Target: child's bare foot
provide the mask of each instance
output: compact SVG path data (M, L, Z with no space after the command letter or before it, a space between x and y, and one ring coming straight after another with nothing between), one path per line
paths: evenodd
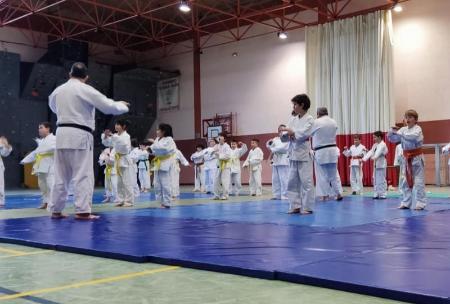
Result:
M76 214L75 217L76 220L96 220L100 218L100 216L95 215L88 213L83 213L81 214Z
M67 218L67 215L63 214L59 212L60 213L52 213L51 218L52 219L63 219Z

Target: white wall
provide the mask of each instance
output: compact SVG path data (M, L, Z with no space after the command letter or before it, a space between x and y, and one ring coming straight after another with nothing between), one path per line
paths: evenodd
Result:
M40 35L36 33L36 38L39 37L39 42L37 47L30 46L25 44L30 44L31 32L25 30L21 31L15 28L9 27L0 28L0 51L5 51L13 53L17 53L21 55L21 61L30 62L35 62L43 56L46 52L47 43L47 39L46 35Z
M218 113L237 113L236 119L237 135L246 135L275 132L278 124L286 121L291 111L290 99L296 94L305 92L306 88L305 77L305 54L304 31L300 30L289 34L289 39L285 41L279 40L275 34L269 35L212 48L205 49L201 57L202 113L202 119L211 118ZM194 139L193 78L193 72L192 53L168 58L158 63L163 69L180 70L181 74L181 106L179 111L164 113L159 113L159 121L167 122L173 125L176 139ZM232 56L232 52L239 52L237 57Z
M419 119L423 121L450 119L450 0L410 0L402 4L403 12L393 15L395 42L394 52L395 96L396 120L401 121L404 111L410 108L416 109L419 113Z

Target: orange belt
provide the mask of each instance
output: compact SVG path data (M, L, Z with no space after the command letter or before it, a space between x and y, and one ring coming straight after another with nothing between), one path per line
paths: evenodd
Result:
M414 157L419 156L423 154L421 146L420 148L409 150L403 150L403 155L407 162L406 167L405 177L409 187L413 189L414 181L413 170L412 165L412 161Z

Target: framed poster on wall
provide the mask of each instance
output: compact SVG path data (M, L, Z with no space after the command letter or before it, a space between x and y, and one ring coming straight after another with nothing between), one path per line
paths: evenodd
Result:
M164 111L179 110L179 92L180 88L179 83L179 77L170 78L158 81L157 86L157 96L158 108L160 111Z

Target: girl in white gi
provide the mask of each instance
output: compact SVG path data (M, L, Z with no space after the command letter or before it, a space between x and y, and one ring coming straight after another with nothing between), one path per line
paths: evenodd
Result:
M209 147L204 150L204 159L205 163L204 168L205 184L205 188L207 194L211 194L213 192L214 186L214 181L216 174L218 163L215 151L215 147L217 143L216 139L209 139Z
M246 160L243 165L243 167L249 167L249 173L250 179L249 177L250 196L258 196L262 195L262 181L261 177L262 173L262 162L264 158L263 151L259 147L259 139L252 139L251 142L251 150L250 150Z
M149 142L153 144L150 147L155 157L152 161L152 169L154 172L154 184L156 199L160 201L163 208L170 208L172 196L172 185L170 172L173 168L173 162L175 161L176 149L176 145L172 137L173 137L172 127L167 124L160 124L156 132L157 138L155 139L149 139Z
M2 157L6 157L9 156L12 151L12 147L8 142L8 141L5 136L0 136L0 208L4 206L5 204L5 200L4 179L4 174L5 168L3 162Z
M218 162L218 168L215 179L214 184L214 190L215 200L227 200L229 196L230 181L231 167L231 154L232 152L230 146L225 142L225 138L222 134L218 137L219 143L215 147L215 151Z
M196 152L192 154L190 158L191 160L194 164L194 175L195 181L194 192L204 192L205 181L204 180L204 152L203 154L204 146L202 145L197 145L196 148Z
M365 146L361 144L361 140L360 135L355 135L353 139L355 143L348 150L348 146L344 147L343 154L347 157L351 157L350 164L350 180L352 192L352 195L361 194L363 190L363 177L362 164L362 160L367 150Z
M309 97L305 94L295 96L292 100L293 106L293 114L286 128L282 128L283 133L281 138L282 142L290 142L290 146L289 155L290 163L288 183L288 196L290 203L290 207L289 214L312 214L315 198L313 180L313 162L311 152L311 145L309 140L314 120L307 112L311 105Z
M231 190L230 194L232 195L239 196L242 187L241 182L241 167L240 160L243 155L248 151L247 145L241 142L232 141L231 144L231 173L230 184Z
M363 161L367 161L369 159L373 160L374 164L373 181L374 186L374 190L373 199L386 199L387 192L386 171L387 166L386 155L388 153L388 149L383 139L383 133L380 131L375 131L373 137L375 142L370 151L363 157Z
M134 171L132 175L133 183L133 191L135 198L139 197L141 193L140 188L138 182L138 165L140 153L140 150L138 145L138 141L136 138L132 138L131 141L131 146L132 148L129 154L130 157L132 161L133 165L132 167Z
M288 159L289 143L287 142L282 142L281 139L282 131L286 126L282 124L278 128L279 137L278 136L270 140L266 143L266 147L271 151L272 157L272 199L275 200L283 199L283 200L287 199L287 186L289 170L289 157Z
M172 198L175 199L180 196L180 185L179 181L181 168L180 169L180 164L186 167L190 167L189 163L180 150L176 149L175 158L173 163L173 167L171 171L172 189Z
M140 191L145 193L149 191L151 187L150 178L150 172L149 153L145 144L146 143L141 143L139 146L139 155L137 164L138 170L138 175L140 186Z
M115 207L130 207L134 205L134 200L135 198L133 190L134 185L133 174L135 174L134 165L133 161L129 155L131 150L131 140L129 135L126 130L129 125L128 121L120 119L116 121L115 128L117 133L109 137L113 145L113 149L110 158L114 159L117 176L117 187L118 201Z
M105 198L101 203L109 203L111 202L118 203L117 186L117 174L114 162L114 160L111 156L112 148L106 147L102 152L99 157L99 161L98 162L100 166L105 166L104 173Z
M56 137L51 132L51 124L48 122L44 122L39 124L38 130L40 139L36 139L38 147L24 158L21 162L21 164L25 164L34 162L32 174L37 176L38 180L38 184L42 194L42 203L39 209L46 209L51 198L51 192L54 182L54 171L53 167L54 163L54 152L56 148Z
M403 197L399 209L411 209L413 198L413 193L415 193L415 210L424 210L426 206L426 197L424 175L424 161L422 147L424 138L421 127L417 125L418 117L418 113L414 110L409 110L405 112L406 126L399 129L398 127L393 127L388 133L388 140L394 143L401 142L404 157L402 165L405 178L400 186L402 190L402 195Z

